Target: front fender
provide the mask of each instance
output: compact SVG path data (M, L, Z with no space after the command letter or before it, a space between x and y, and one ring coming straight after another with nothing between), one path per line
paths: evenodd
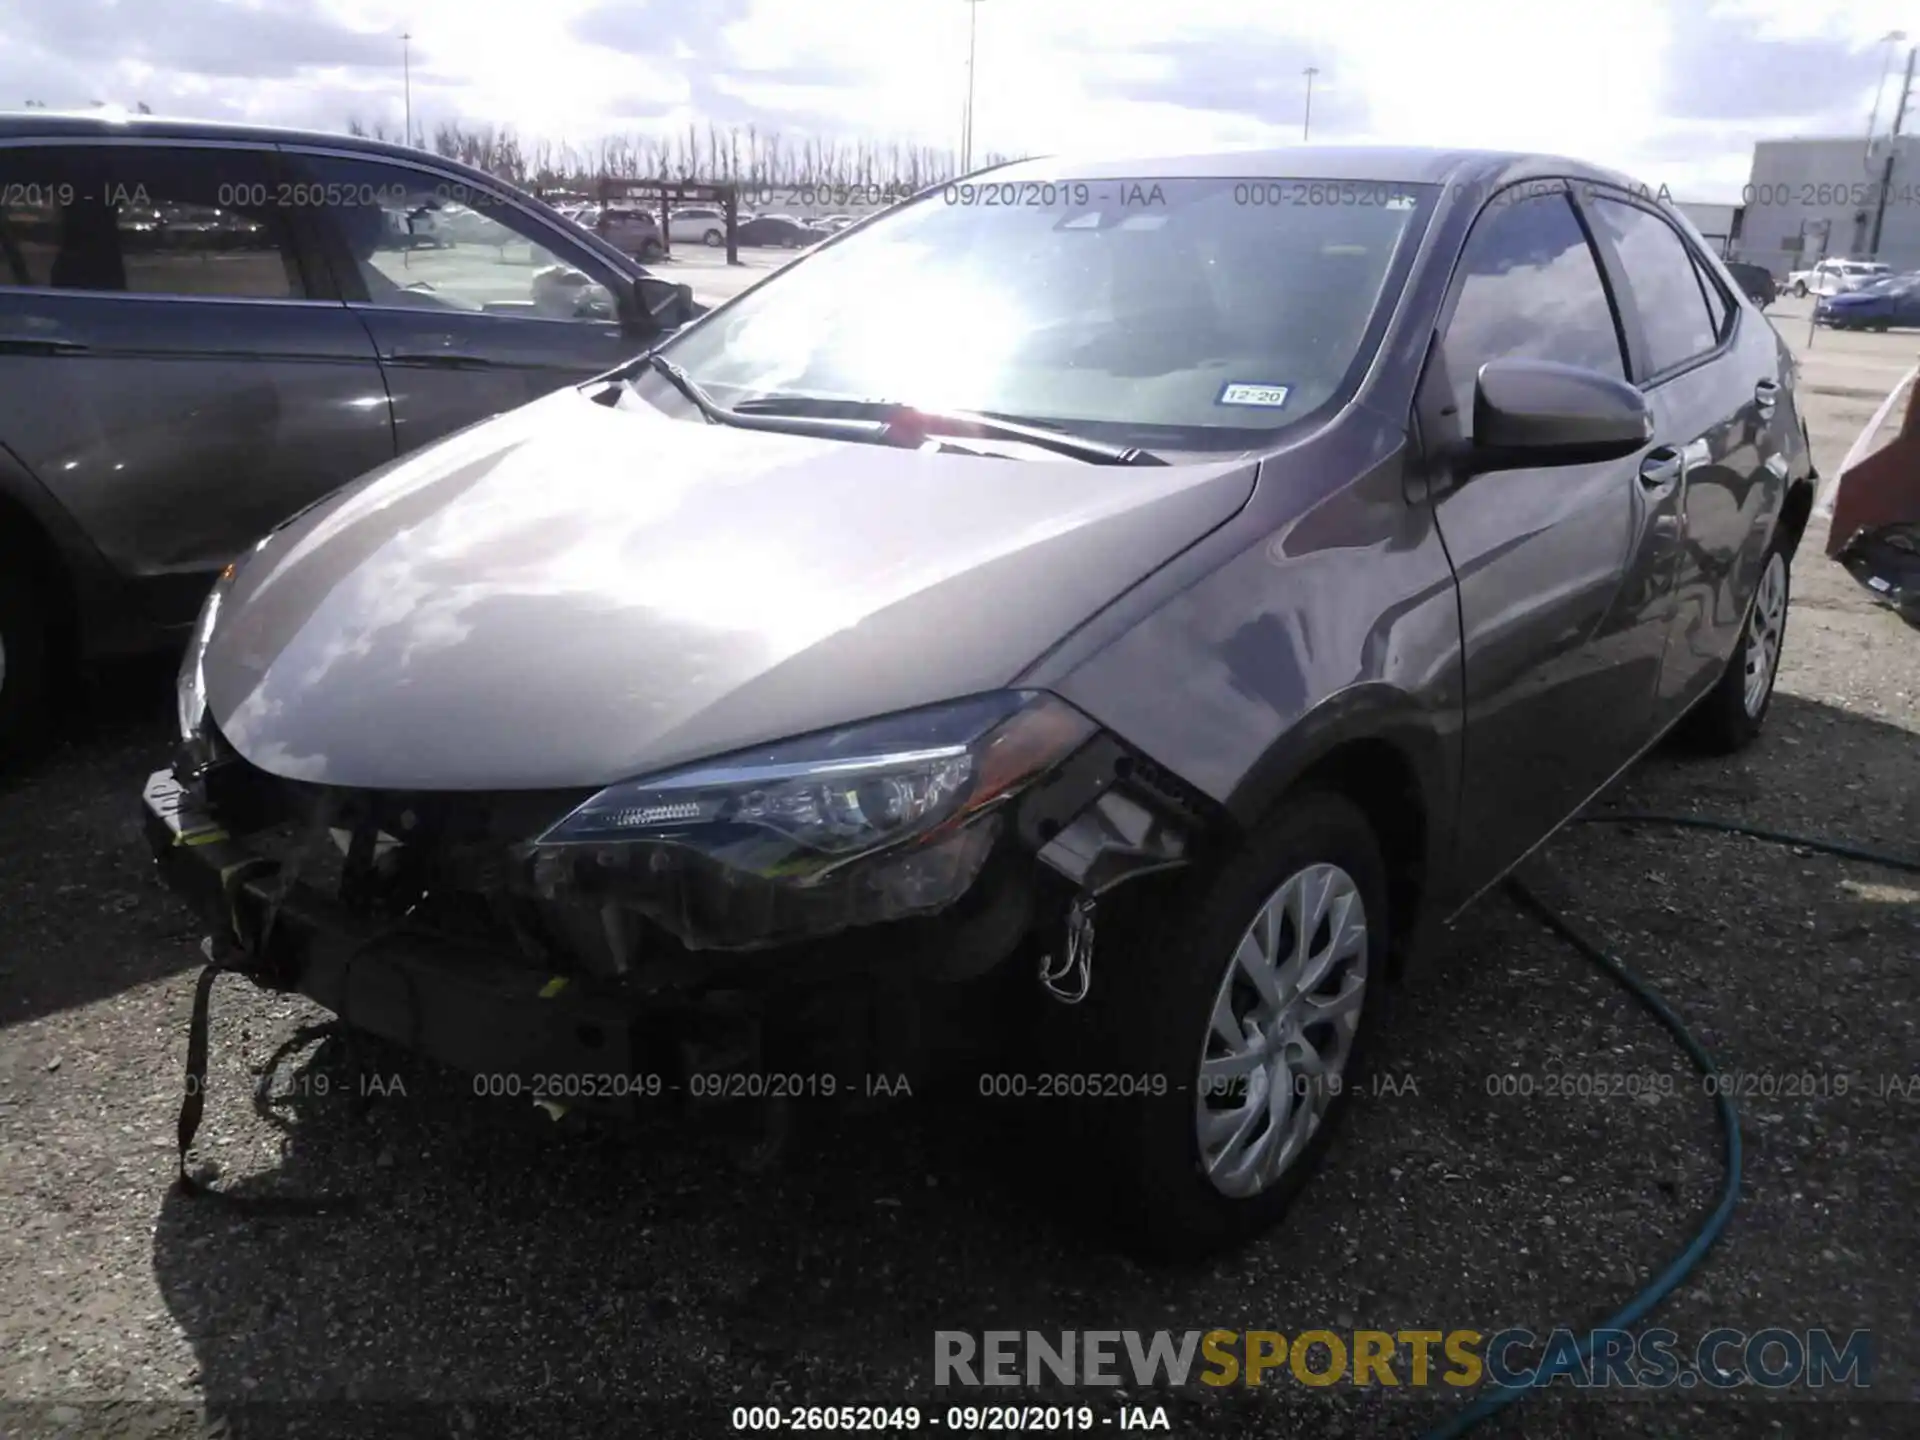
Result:
M1226 798L1226 808L1239 824L1251 828L1273 812L1285 794L1337 755L1382 747L1392 752L1417 789L1423 854L1439 854L1440 828L1452 812L1458 766L1450 758L1457 750L1457 726L1421 705L1414 697L1383 682L1355 686L1323 700L1264 752Z

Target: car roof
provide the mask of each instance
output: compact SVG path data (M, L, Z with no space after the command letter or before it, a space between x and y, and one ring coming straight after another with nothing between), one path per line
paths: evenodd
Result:
M1134 180L1215 179L1332 180L1400 184L1499 183L1539 176L1570 176L1642 191L1649 188L1625 175L1572 157L1514 151L1409 146L1338 146L1305 144L1270 149L1221 151L1175 155L1058 155L1014 162L970 175L968 179L1016 180L1053 178Z
M335 132L132 114L112 109L69 112L38 110L0 111L0 139L53 138L133 138L231 141L235 143L317 145L416 159L423 151L397 143Z
M423 160L489 183L514 185L461 161L397 143L333 132L161 117L112 111L61 112L37 110L0 112L0 141L46 139L115 139L212 141L238 144L284 146L312 146L418 163Z

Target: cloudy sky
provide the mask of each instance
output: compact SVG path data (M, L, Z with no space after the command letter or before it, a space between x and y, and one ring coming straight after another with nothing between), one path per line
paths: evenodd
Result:
M1737 199L1755 137L1789 134L1864 134L1894 29L1920 38L1920 0L1545 0L1339 0L1323 5L1257 7L1242 0L983 0L977 11L976 153L1237 147L1295 143L1300 137L1307 65L1316 66L1313 138L1554 150L1616 166L1683 199ZM702 122L775 128L785 133L957 143L966 85L967 5L960 0L221 0L0 0L0 108L148 102L159 113L338 128L351 117L398 126L402 110L401 33L410 30L416 128L449 118L510 124L524 136L581 142ZM1896 67L1880 115L1887 125L1901 77Z

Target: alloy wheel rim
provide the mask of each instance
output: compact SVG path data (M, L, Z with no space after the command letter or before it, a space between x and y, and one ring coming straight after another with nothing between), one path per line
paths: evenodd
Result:
M1745 650L1744 706L1749 718L1757 718L1768 696L1780 652L1786 609L1786 575L1784 559L1776 552L1770 556L1761 577L1751 613Z
M1341 1086L1363 1010L1368 982L1368 916L1356 882L1339 866L1318 863L1292 874L1267 898L1236 946L1214 997L1199 1062L1194 1125L1201 1167L1216 1190L1233 1198L1250 1198L1271 1188L1293 1166L1317 1132Z

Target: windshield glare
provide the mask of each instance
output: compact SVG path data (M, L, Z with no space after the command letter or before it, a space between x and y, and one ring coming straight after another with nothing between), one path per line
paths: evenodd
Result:
M1396 250L1424 207L1421 187L1272 180L1192 179L959 185L915 202L802 260L664 350L723 405L771 395L886 401L1026 418L1093 433L1114 426L1143 444L1247 444L1342 397L1357 370ZM1295 203L1297 196L1325 189L1324 203Z

